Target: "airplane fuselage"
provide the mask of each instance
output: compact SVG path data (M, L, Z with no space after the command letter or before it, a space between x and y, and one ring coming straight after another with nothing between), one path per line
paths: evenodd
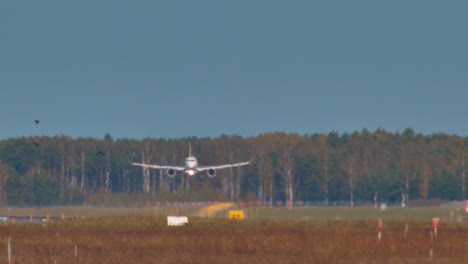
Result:
M186 158L184 163L185 167L185 173L189 175L190 176L194 176L197 172L198 163L197 159L193 156L190 156Z

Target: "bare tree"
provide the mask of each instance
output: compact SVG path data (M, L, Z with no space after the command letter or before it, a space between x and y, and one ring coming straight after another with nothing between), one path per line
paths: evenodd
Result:
M409 196L410 190L410 185L411 181L415 178L416 174L415 175L414 160L413 162L414 157L415 156L410 153L410 148L409 143L405 144L401 144L399 158L400 158L399 163L402 171L400 175L400 182L402 190L404 196L406 201L408 202L410 198Z
M150 191L150 171L148 167L142 167L143 181L142 189L144 193L149 193ZM144 164L147 164L150 159L151 158L146 157L144 152L143 150L141 154L142 160L141 162Z
M291 135L287 136L281 133L281 137L279 148L279 160L278 160L280 172L284 180L285 184L285 192L287 199L287 203L289 207L293 206L295 186L295 164L294 153L299 143L299 137L296 135Z
M84 146L82 146L81 151L80 168L81 166L81 182L80 187L82 195L83 194L85 193L85 189L86 169L85 165L86 159L85 151L84 150Z
M273 201L274 189L274 169L272 163L271 156L274 139L272 134L265 134L259 136L252 142L257 168L258 182L257 191L257 195L258 199L264 202L269 201L271 205Z
M59 144L59 149L61 160L61 164L60 181L60 195L61 199L64 199L66 182L65 177L65 161L66 156L64 144L63 140L59 139L60 143Z
M351 161L349 161L348 174L349 185L350 195L350 206L353 207L354 207L354 190L356 186L355 174L353 170L353 167Z
M152 160L153 155L154 156L156 147L153 147L154 140L147 138L142 141L141 146L141 163L146 164L151 164ZM151 173L152 171L150 169L146 167L142 167L143 180L142 185L142 189L143 193L150 193L151 189Z
M317 174L312 174L312 177L318 185L320 189L323 194L326 207L329 203L329 190L330 176L329 171L330 167L330 163L329 159L330 151L329 147L326 141L327 137L322 137L318 139L316 150L317 151L316 156L318 156L319 160L320 167Z
M465 163L465 157L464 153L462 153L461 168L461 182L462 200L465 200L465 190L466 186Z

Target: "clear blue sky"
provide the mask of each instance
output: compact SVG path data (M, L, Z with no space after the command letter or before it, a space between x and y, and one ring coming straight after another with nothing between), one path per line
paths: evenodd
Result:
M169 137L174 138L187 136L214 137L221 134L251 136L274 131L295 132L302 134L337 132L382 128L394 132L409 127L425 134L440 132L468 136L468 0L397 0L315 1L243 0L221 1L191 0L157 1L151 0L9 1L0 1L0 139L19 136L64 134L76 137L102 137L108 132L115 138ZM41 119L40 125L33 125L33 119Z

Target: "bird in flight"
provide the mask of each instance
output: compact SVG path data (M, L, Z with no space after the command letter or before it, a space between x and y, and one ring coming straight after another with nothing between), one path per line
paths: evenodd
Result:
M34 122L36 125L40 123L40 121L38 120L34 120Z
M98 155L99 155L103 156L104 154L104 152L103 151L99 151L95 154Z

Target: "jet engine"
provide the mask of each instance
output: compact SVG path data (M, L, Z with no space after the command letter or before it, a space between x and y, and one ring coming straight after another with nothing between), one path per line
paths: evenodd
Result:
M171 178L175 176L176 175L176 171L174 169L170 168L166 170L166 175Z
M212 168L211 168L207 170L207 175L211 178L215 177L216 175L216 170Z

